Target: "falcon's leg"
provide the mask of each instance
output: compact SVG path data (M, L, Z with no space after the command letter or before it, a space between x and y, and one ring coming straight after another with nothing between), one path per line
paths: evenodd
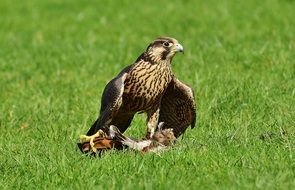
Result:
M151 139L153 137L155 130L156 127L158 122L160 109L159 110L159 106L158 108L149 112L148 111L147 126L147 132L146 137L147 139Z
M108 129L107 129L109 125L112 120L112 116L113 118L115 114L116 115L118 106L114 108L114 110L109 109L107 110L102 114L101 115L98 122L95 122L95 126L94 124L92 127L87 134L88 135L81 135L80 138L81 143L89 142L92 152L96 152L97 150L94 143L95 138L100 137L104 137L108 135Z

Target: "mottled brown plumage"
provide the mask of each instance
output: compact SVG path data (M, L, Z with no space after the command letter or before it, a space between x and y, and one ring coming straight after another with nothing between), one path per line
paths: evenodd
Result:
M166 91L163 96L161 103L159 122L163 122L164 124L162 128L165 129L172 128L174 134L176 138L185 132L188 126L191 126L191 128L195 128L196 118L196 107L194 97L194 93L192 89L188 86L184 84L174 77L169 84Z
M178 92L184 89L182 84L172 75L171 63L172 59L176 52L183 51L182 47L175 39L167 37L162 37L154 40L138 58L135 63L125 68L112 80L107 84L104 90L101 103L100 116L95 122L89 130L87 134L92 141L96 136L94 134L100 129L107 133L110 125L116 126L123 133L130 124L134 116L138 112L143 112L147 113L147 137L151 138L153 135L158 122L159 117L166 123L167 122L166 128L170 125L176 128L176 126L172 124L174 121L180 119L183 123L184 117L189 116L188 120L178 127L186 127L191 124L194 124L193 114L194 113L185 108L185 112L189 111L189 114L183 113L176 107L180 101L182 95L184 95L184 101L192 101L191 104L195 104L192 96L185 93ZM164 114L161 110L161 105L168 112ZM177 112L170 116L166 115L173 110ZM176 98L177 102L173 103L173 100L168 100L171 98ZM174 90L178 95L173 96ZM172 110L169 110L169 106L171 106ZM167 97L163 98L164 93Z

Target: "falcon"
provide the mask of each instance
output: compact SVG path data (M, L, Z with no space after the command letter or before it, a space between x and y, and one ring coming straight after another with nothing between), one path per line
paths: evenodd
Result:
M172 127L176 137L180 136L190 124L193 129L196 118L196 113L194 97L192 89L178 80L172 73L171 62L176 53L184 51L183 47L176 39L168 37L159 37L149 44L147 48L137 59L133 64L125 68L113 79L107 84L103 92L99 116L85 135L80 136L81 143L78 143L79 148L84 152L83 147L83 143L88 143L92 152L96 152L95 143L95 138L100 137L104 134L109 134L109 127L114 124L122 134L128 128L133 118L136 113L147 113L147 129L146 138L151 139L154 135L157 126L159 121L164 122L163 129Z

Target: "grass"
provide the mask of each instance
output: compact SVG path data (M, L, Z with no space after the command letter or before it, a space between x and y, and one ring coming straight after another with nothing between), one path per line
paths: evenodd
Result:
M295 185L295 37L295 14L294 10L295 2L291 0L247 1L177 1L159 0L155 2L133 1L60 1L56 0L32 1L1 0L0 5L0 140L0 189L200 189L294 189ZM194 87L198 108L198 119L196 128L188 131L173 148L159 155L153 154L140 155L138 152L126 151L121 152L111 151L99 158L89 158L80 153L75 144L80 134L85 133L97 116L102 92L105 84L125 66L131 64L153 39L162 35L176 37L185 48L185 55L177 55L173 61L173 69L178 78ZM126 133L138 137L143 135L145 130L145 116L138 115Z

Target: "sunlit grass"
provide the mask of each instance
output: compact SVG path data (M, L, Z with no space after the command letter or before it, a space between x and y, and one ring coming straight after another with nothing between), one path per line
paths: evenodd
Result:
M293 189L295 185L295 144L295 35L295 22L294 1L220 1L180 1L176 2L161 0L154 2L132 1L9 1L5 0L0 2L0 149L0 189L83 189L280 189ZM173 148L161 154L141 154L127 150L122 152L111 151L99 158L89 158L79 152L76 145L79 135L85 133L97 117L103 88L124 67L132 63L153 39L163 35L175 37L185 48L185 54L176 56L173 61L173 69L177 77L194 88L198 109L198 119L196 128L188 131ZM139 137L145 134L145 115L138 115L133 122L126 134Z

